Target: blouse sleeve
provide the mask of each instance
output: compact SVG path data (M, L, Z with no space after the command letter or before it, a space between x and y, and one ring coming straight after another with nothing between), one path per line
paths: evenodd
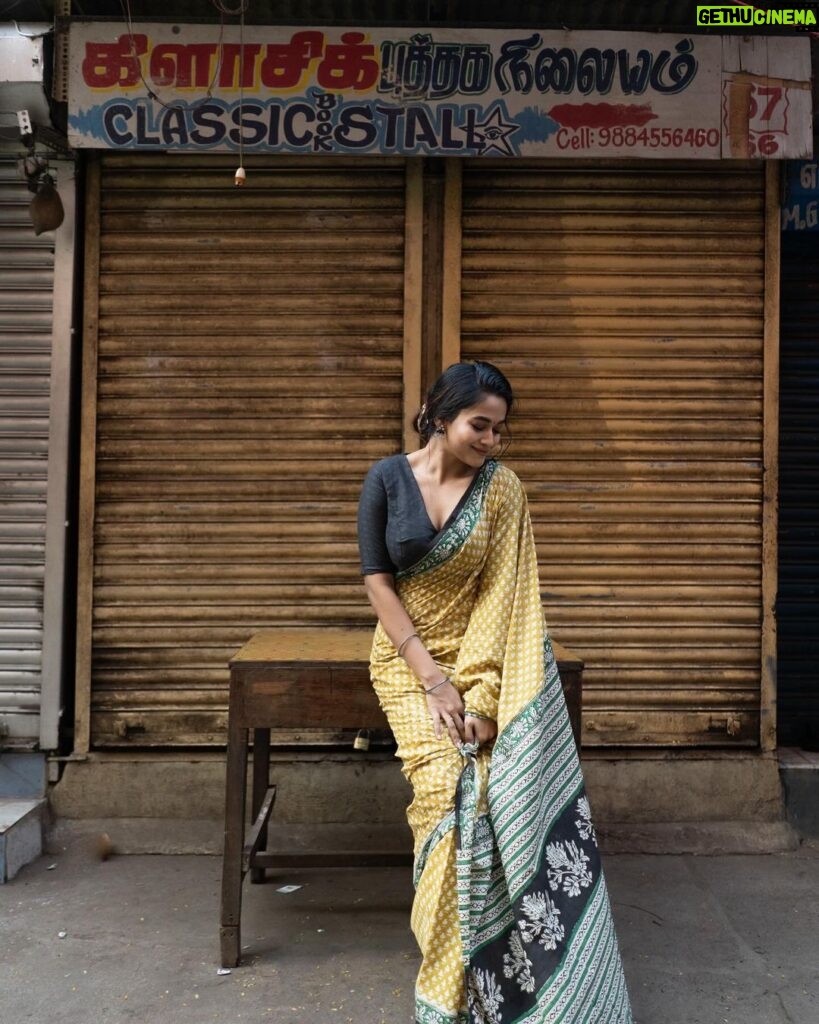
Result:
M358 510L358 539L362 575L381 573L396 573L396 567L390 558L386 541L386 533L388 514L388 499L385 485L379 463L371 468L366 477L362 488Z

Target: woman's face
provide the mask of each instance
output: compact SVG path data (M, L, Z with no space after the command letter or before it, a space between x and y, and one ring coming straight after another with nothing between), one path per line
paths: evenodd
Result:
M508 410L506 400L496 395L485 395L479 402L472 406L461 410L453 421L443 424L445 433L441 440L451 454L467 465L478 469L498 445L500 441Z

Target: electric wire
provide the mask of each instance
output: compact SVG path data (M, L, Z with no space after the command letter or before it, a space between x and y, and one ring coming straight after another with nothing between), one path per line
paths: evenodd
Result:
M165 102L143 76L142 63L136 50L133 17L129 0L118 0L127 25L127 32L130 45L130 55L138 71L139 78L146 90L148 96L166 110L195 110L211 99L222 67L224 55L224 39L225 17L239 15L241 19L240 28L240 97L243 84L244 52L243 37L244 14L249 7L249 0L241 0L235 8L230 8L221 0L210 0L213 6L219 14L219 34L217 42L217 58L212 76L205 95L201 98L192 102L173 101ZM243 103L240 98L240 110Z

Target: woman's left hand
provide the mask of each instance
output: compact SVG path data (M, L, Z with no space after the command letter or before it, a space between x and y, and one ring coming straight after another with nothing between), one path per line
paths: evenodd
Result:
M494 739L497 733L497 725L495 721L473 716L466 714L464 718L464 730L466 742L475 742L480 746Z

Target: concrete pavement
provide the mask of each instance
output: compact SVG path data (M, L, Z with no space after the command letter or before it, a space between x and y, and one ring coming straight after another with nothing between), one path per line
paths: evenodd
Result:
M92 853L87 837L68 834L53 849L0 889L0 1023L5 1024L161 1024L409 1024L418 959L408 922L413 889L406 869L350 869L278 872L265 886L246 886L244 922L245 965L226 975L218 975L218 908L221 861L213 856L114 856L103 863ZM605 864L637 1024L815 1024L819 1019L819 844L811 842L785 853L720 856L609 854ZM302 887L288 894L278 890L286 883Z

